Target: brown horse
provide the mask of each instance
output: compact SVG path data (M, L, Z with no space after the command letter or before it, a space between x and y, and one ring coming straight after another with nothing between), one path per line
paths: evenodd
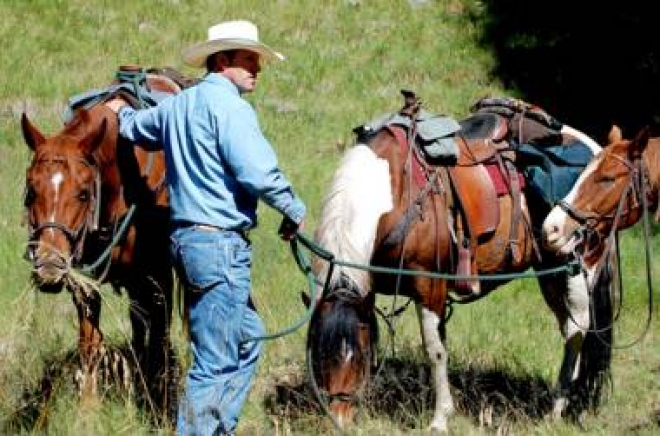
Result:
M543 230L544 243L552 249L568 255L575 250L582 250L586 254L585 263L593 265L605 246L604 242L612 232L628 228L637 223L645 211L657 208L660 188L660 138L650 136L649 128L644 129L632 140L623 139L620 130L614 125L608 139L608 145L591 161L566 197L551 211L544 223ZM660 220L660 211L655 214L656 221Z
M320 295L308 329L308 358L312 361L313 380L337 425L344 428L353 420L356 403L371 373L376 351L377 331L374 303L376 293L406 296L417 304L423 343L432 365L432 376L436 397L430 431L447 432L447 420L454 410L448 377L448 353L445 345L447 306L450 301L469 302L482 297L511 279L504 276L491 280L479 280L469 277L521 272L531 268L553 272L538 277L543 296L556 317L564 342L564 355L557 382L553 414L558 417L597 406L611 357L606 337L593 341L590 328L611 320L611 304L594 305L587 294L587 285L581 276L569 273L562 260L538 245L535 236L549 208L540 204L522 188L524 181L510 171L511 148L505 147L500 134L473 137L464 128L481 122L482 118L462 121L459 161L449 164L434 164L420 155L418 144L397 126L387 124L363 137L344 156L324 201L314 241L335 258L329 262L318 251L313 264ZM493 162L508 189L496 195L488 164ZM402 115L412 117L410 131L415 131L414 113L407 113L405 107ZM469 276L456 277L456 271L466 272ZM566 141L576 139L566 132Z
M118 123L116 115L101 103L89 108L78 109L60 132L46 138L23 113L22 128L25 140L33 155L27 174L25 204L29 236L26 256L32 265L32 278L38 289L44 292L56 293L65 288L70 291L77 310L79 325L78 349L81 367L77 376L78 387L84 399L94 399L97 393L99 377L120 377L131 380L132 366L128 362L137 362L135 385L148 387L147 405L159 411L172 401L168 397L168 369L171 365L169 331L172 302L173 276L169 255L169 212L165 182L165 164L162 152L149 152L118 139ZM130 317L132 330L131 357L111 352L105 347L99 323L102 299L98 283L109 283L118 291L124 287L130 299ZM174 93L180 89L173 81L163 77L149 76L149 84L163 92Z

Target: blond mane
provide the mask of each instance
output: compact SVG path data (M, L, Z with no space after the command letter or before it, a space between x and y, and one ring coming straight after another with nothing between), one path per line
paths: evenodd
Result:
M316 242L333 254L337 260L363 265L369 264L374 247L374 243L379 219L382 214L392 209L393 203L390 182L389 163L385 160L380 158L366 145L359 144L349 149L344 156L334 176L328 193L323 201L321 214L315 236ZM334 269L332 282L338 280L342 272L353 281L365 296L370 290L369 272L365 270L339 266ZM322 284L325 280L329 266L326 262L316 257L313 262L313 271Z

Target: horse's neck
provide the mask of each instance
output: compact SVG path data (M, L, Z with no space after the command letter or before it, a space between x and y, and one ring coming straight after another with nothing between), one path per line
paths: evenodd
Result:
M647 146L644 151L643 156L644 162L648 170L651 186L652 189L656 192L660 191L660 138L651 138L649 141Z

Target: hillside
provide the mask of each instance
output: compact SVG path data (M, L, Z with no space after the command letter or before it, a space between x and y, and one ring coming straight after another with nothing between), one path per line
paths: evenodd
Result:
M621 120L631 131L655 116L656 107L644 97L644 113L624 111L630 98L613 83L617 98L610 111L607 98L592 100L593 86L581 94L598 72L596 66L580 76L569 66L583 54L575 49L553 75L554 68L575 38L580 21L560 21L555 15L539 17L516 1L501 2L469 0L330 0L314 3L303 0L177 0L114 2L95 0L9 0L0 3L0 40L5 41L0 64L0 389L0 434L173 434L169 424L152 425L130 396L110 391L99 408L80 412L73 384L77 328L70 295L36 295L30 287L28 263L23 260L27 232L23 222L24 173L31 157L21 135L19 118L24 111L45 132L58 132L67 100L73 95L109 84L120 65L170 66L193 78L202 73L182 65L180 50L206 38L206 28L224 19L245 18L259 24L262 40L287 56L286 62L264 67L256 92L247 97L257 109L263 129L278 153L281 167L310 207L306 233L312 234L327 187L343 152L354 143L351 128L402 106L401 89L412 89L420 95L427 110L459 119L467 115L471 104L482 96L512 95L541 104L566 121L598 137L613 120ZM544 419L562 353L562 344L556 323L532 280L521 280L472 305L456 307L448 327L452 388L460 407L449 428L456 434L531 434L546 435L655 434L660 428L660 326L657 307L645 337L648 303L641 235L632 229L622 241L625 298L616 334L622 347L614 350L613 389L600 414L587 416L580 425ZM390 361L372 404L367 404L353 435L422 434L432 414L431 390L413 306L396 320L394 337L381 325L383 358ZM310 406L312 398L301 388L305 375L305 327L268 343L238 433L242 435L310 435L333 430L330 422ZM280 218L266 206L260 207L260 227L250 235L255 246L253 276L255 301L271 334L294 324L306 314L300 295L307 285L288 248L275 234ZM121 348L128 340L127 300L107 290L102 322L110 344ZM173 332L182 366L187 363L185 336L178 317ZM626 8L627 23L647 29L646 22ZM393 302L384 297L378 304L388 310ZM617 24L616 13L606 8L611 23ZM640 82L643 72L625 79ZM593 35L581 35L580 48Z

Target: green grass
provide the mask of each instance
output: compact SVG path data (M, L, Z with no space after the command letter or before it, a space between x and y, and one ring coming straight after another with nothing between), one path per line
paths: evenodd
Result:
M277 150L282 167L308 205L307 234L313 232L323 196L343 150L352 143L351 128L402 105L399 89L414 89L423 99L427 110L460 118L467 114L469 105L484 95L512 95L490 73L495 63L491 53L477 42L481 37L480 20L468 20L468 16L480 14L480 2L473 0L438 2L335 0L314 3L302 0L144 1L119 2L92 0L10 0L0 3L0 34L3 44L0 93L0 428L11 434L171 434L171 427L152 428L130 397L114 393L103 398L102 407L81 409L72 386L72 357L76 344L75 312L69 295L35 295L28 286L29 266L22 258L27 233L22 221L22 193L29 154L21 136L19 118L24 110L44 132L57 132L68 97L109 83L119 65L172 66L189 75L199 73L181 65L179 50L206 37L206 27L224 19L247 18L259 23L262 39L288 57L286 62L264 69L257 91L249 97L257 108L263 128ZM455 434L528 434L545 435L656 434L660 412L660 351L657 309L648 332L639 343L614 351L613 374L614 390L598 416L587 416L582 429L569 423L537 419L521 401L529 393L529 401L543 401L557 374L562 346L556 324L532 280L520 280L476 303L457 307L448 327L452 382L460 409L449 425ZM353 435L422 434L433 411L417 323L412 308L397 319L394 338L383 329L386 384L378 392L382 398L401 392L401 400L388 409L377 401L367 404ZM267 343L238 434L312 435L332 430L328 419L306 411L304 397L271 406L278 385L303 383L305 327L289 335ZM274 333L292 325L306 313L299 294L307 287L286 245L277 239L278 214L261 206L261 226L252 234L255 250L253 276L255 300L269 332ZM642 240L637 230L630 230L622 240L625 306L616 329L619 344L633 342L645 329L647 301ZM126 300L107 291L102 323L111 344L124 344L127 329ZM513 389L508 397L489 400L505 408L490 419L488 404L466 404L485 398L489 374L499 374ZM172 332L183 363L188 361L181 324L177 319ZM389 308L392 299L379 296L379 306ZM46 388L52 389L48 403L42 400ZM49 388L41 383L47 374L53 382Z

